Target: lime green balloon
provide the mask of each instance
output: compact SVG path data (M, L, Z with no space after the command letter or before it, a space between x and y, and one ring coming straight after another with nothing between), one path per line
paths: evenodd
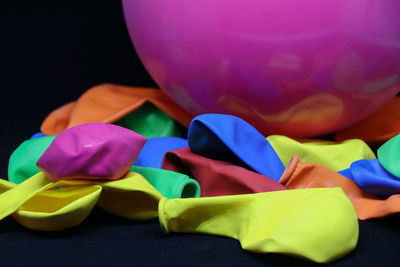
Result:
M375 159L376 157L374 153L366 143L359 139L352 139L341 142L337 142L322 140L314 140L312 139L297 141L288 137L280 135L272 135L267 137L268 140L278 155L284 165L287 166L291 158L295 155L299 156L300 161L318 164L335 171L339 171L350 167L352 162L362 159Z
M159 218L162 230L166 233L173 232L181 232L210 234L230 237L239 240L243 249L258 253L281 253L304 258L321 263L329 262L341 257L353 250L356 246L359 232L358 221L353 205L344 193L341 188L315 188L307 189L286 190L262 193L185 199L161 199L159 206Z
M36 165L36 163L42 155L47 149L54 140L56 136L44 136L46 137L41 137L24 141L12 154L9 160L8 173L9 181L14 183L19 184L41 171Z

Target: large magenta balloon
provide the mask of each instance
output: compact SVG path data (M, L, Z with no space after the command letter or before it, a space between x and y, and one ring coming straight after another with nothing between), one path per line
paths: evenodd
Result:
M135 47L143 63L158 85L176 102L195 115L203 113L225 113L239 116L252 124L265 135L279 133L295 137L316 136L344 128L368 116L390 100L399 91L400 59L400 0L191 0L123 0L124 11L129 31Z

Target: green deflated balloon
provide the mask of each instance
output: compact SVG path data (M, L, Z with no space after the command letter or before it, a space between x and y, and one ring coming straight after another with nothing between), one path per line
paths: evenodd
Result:
M392 138L386 142L380 147L377 149L378 159L380 163L384 168L385 169L393 175L400 178L400 135L397 135Z
M185 137L186 129L175 121L170 117L162 111L150 103L145 103L143 106L131 113L125 116L113 124L115 124L127 128L140 134L148 138L168 136L179 137Z
M14 183L19 184L41 171L36 165L36 163L42 155L47 149L54 140L56 136L44 136L46 137L41 137L24 141L12 154L9 160L8 173L9 181Z
M184 174L166 170L146 167L132 166L130 170L138 173L145 177L148 182L152 185L164 196L169 199L176 198L189 198L200 197L200 187L197 181Z

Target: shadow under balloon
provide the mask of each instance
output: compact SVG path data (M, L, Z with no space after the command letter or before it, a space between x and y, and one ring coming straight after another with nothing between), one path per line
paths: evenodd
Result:
M193 259L198 258L198 263L207 264L216 264L221 261L227 264L246 263L250 265L285 266L318 266L320 265L303 259L290 256L271 253L265 254L258 254L242 250L238 241L230 238L208 235L202 235L186 233L176 233L164 235L159 227L158 219L147 221L133 221L109 214L99 208L95 207L88 217L78 226L60 231L48 232L30 230L20 225L10 217L0 221L0 240L6 241L12 237L13 241L8 241L11 245L15 243L15 239L26 240L30 244L35 240L40 243L44 240L74 240L88 243L96 235L99 239L103 236L114 239L113 242L126 242L126 245L134 245L145 241L147 245L154 244L154 249L160 252L154 256L153 261L167 260L171 263L189 264ZM398 226L400 222L400 213L383 218L364 221L359 221L360 229L359 242L355 250L337 261L333 261L329 266L353 266L358 264L376 261L376 255L380 254L379 262L383 264L400 258L400 254L395 252L400 245L400 240L392 237L399 236L400 232ZM123 240L123 235L127 232L137 240ZM150 250L150 247L145 249ZM228 260L227 255L230 255Z

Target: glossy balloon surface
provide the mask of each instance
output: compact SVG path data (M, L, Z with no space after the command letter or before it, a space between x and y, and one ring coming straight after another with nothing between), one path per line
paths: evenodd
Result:
M159 86L176 102L194 115L205 113L223 113L236 115L249 122L265 135L275 133L296 137L315 136L335 131L350 125L368 116L385 104L399 91L400 59L400 0L377 1L373 0L255 0L123 0L124 14L133 43L144 65Z

